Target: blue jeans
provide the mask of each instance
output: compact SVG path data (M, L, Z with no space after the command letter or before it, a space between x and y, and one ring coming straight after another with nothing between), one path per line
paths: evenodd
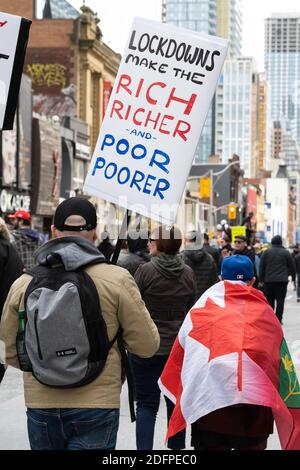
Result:
M143 359L130 353L130 359L133 371L135 383L137 404L136 417L136 440L137 450L153 450L153 445L154 433L156 418L160 402L160 391L157 382L161 374L168 359L168 356L161 356L157 355L147 359ZM182 431L168 440L168 448L174 450L185 449L185 431ZM175 406L166 396L165 398L167 409L167 413L168 423Z
M119 409L27 409L27 422L30 445L32 450L98 450L102 449L111 450L115 449L119 422Z

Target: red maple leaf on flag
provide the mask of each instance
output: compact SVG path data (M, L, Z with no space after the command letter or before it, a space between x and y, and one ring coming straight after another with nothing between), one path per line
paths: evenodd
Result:
M204 307L192 309L190 314L193 327L188 335L210 350L209 362L218 357L237 353L239 357L238 363L237 380L238 390L242 391L242 355L245 351L268 375L274 384L274 379L278 381L278 369L270 370L269 360L270 348L274 350L274 355L280 364L279 346L274 347L274 335L279 333L280 342L282 337L278 321L278 331L274 331L276 324L270 316L274 313L261 292L249 286L242 285L225 282L225 307L220 307L209 297Z
M282 448L286 450L296 450L300 448L300 405L297 399L298 390L296 386L297 379L288 349L284 340L281 326L263 294L254 288L245 285L225 281L214 286L204 295L190 312L183 324L159 381L161 390L176 404L169 423L167 437L171 437L186 427L187 423L193 423L214 411L241 403L268 407L272 409L280 439Z

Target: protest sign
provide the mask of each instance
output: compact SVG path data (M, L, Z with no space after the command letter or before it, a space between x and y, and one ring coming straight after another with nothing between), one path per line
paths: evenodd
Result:
M231 227L232 241L232 243L234 243L237 236L246 236L246 227L242 226L233 226L235 227Z
M101 129L99 138L85 182L84 191L166 224L174 223L202 129L211 103L227 51L227 40L135 17Z
M21 80L31 21L17 16L0 12L0 130L9 130L13 129L14 117L17 105Z

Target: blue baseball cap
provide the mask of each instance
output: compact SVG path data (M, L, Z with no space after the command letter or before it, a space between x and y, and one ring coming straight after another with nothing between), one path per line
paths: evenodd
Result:
M224 280L240 281L245 282L252 280L254 276L254 267L252 262L249 257L241 255L233 255L235 256L228 257L224 259L222 264L221 275Z

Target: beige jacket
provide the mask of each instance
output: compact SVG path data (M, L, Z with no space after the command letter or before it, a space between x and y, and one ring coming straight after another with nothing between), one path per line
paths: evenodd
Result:
M159 348L159 334L140 295L137 285L131 275L124 269L116 266L104 264L87 267L86 272L92 277L99 294L103 317L107 324L108 334L110 341L115 336L120 326L124 329L123 337L125 345L128 351L144 358L153 356ZM121 378L121 363L118 348L116 342L110 351L105 367L99 377L88 385L73 389L55 389L42 385L29 373L24 373L24 389L26 406L30 408L119 408L122 383ZM29 283L32 278L25 273L12 286L4 307L0 329L0 341L4 342L6 355L5 362L14 367L19 368L16 350L16 336L18 328L18 311L24 309L24 294Z

